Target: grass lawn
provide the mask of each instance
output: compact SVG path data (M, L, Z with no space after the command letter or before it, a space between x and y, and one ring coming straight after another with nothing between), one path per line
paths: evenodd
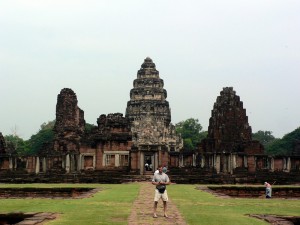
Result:
M139 187L139 183L133 183L131 184L114 185L94 184L15 184L1 184L0 187L37 187L41 188L46 187L88 187L103 188L103 190L99 192L92 197L83 199L14 199L0 199L0 213L17 212L57 212L61 214L57 220L47 223L50 225L56 225L60 224L69 225L76 225L111 224L127 224L127 219L131 211L132 204L138 193Z
M188 224L206 225L210 224L221 225L249 225L268 224L268 223L258 219L246 216L246 214L266 214L287 215L300 216L300 200L272 199L259 198L255 199L239 199L235 198L223 199L202 191L194 189L198 185L176 185L178 184L168 186L168 192L173 202L175 202Z
M82 199L4 199L0 199L0 213L19 212L53 212L60 213L59 219L50 222L49 225L54 225L61 224L68 225L79 224L83 225L104 224L127 224L127 219L130 214L133 202L138 195L140 183L134 183L130 184L52 184L0 184L0 187L37 187L41 188L46 187L89 187L102 188L103 190L97 193L93 197ZM196 185L181 185L177 184L168 186L168 192L172 202L176 204L188 224L194 225L199 225L203 224L208 225L232 225L269 224L265 222L245 215L246 214L266 214L289 215L300 216L300 200L270 199L224 199L216 197L208 193L195 189Z

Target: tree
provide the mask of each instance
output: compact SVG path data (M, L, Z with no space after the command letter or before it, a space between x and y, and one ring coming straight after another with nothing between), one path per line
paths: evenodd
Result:
M45 145L45 144L53 142L54 136L53 127L54 129L55 120L53 121L49 121L48 123L44 123L42 124L40 129L36 134L31 136L31 137L28 141L30 146L30 150L29 153L32 154L36 154L38 153L42 150Z
M284 135L282 139L277 139L273 142L267 147L266 152L267 154L276 155L291 155L295 147L295 143L299 142L300 140L300 127L293 131L285 135Z
M45 122L40 126L41 128L41 130L49 129L53 129L55 124L56 120L52 120L54 121L48 121L47 123Z
M255 140L259 141L260 143L264 145L265 149L268 148L269 145L273 143L276 139L272 134L272 131L264 131L260 130L257 132L252 134L252 139Z
M87 133L89 133L94 129L98 127L92 124L86 123L85 126L85 132Z
M200 123L199 123L198 119L190 118L188 119L180 122L175 125L177 134L178 133L180 133L183 139L184 144L184 148L187 150L194 150L196 147L201 141L203 139L206 137L207 133L206 131L202 131L201 133L202 127Z
M16 154L20 156L25 155L30 151L29 145L28 141L24 141L23 139L16 135L12 134L13 135L8 135L4 136L4 137L6 144L7 152L10 154Z

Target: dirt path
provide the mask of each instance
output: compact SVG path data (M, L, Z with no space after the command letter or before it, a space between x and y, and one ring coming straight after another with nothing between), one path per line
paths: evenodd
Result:
M158 225L162 224L171 225L177 224L178 225L186 225L186 223L175 205L172 201L172 193L168 193L169 200L168 203L168 207L167 211L169 218L163 217L163 203L161 199L158 203L157 214L158 218L153 218L153 208L154 190L154 186L149 182L141 182L141 188L138 197L135 201L133 205L131 214L128 219L128 225L141 225L139 224L147 225Z

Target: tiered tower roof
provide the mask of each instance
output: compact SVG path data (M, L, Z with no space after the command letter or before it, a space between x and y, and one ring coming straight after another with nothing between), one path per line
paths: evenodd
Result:
M226 87L220 92L220 96L218 96L211 113L211 117L209 121L208 133L208 137L218 139L224 141L251 141L251 137L252 131L250 125L249 127L248 118L246 115L246 109L243 108L243 103L240 99L236 94L232 87Z
M182 140L180 136L176 135L175 126L171 124L171 112L169 106L169 102L166 100L167 96L167 92L164 88L164 82L159 76L159 72L157 69L151 58L147 57L141 67L137 74L137 79L134 80L133 87L130 92L130 101L128 101L126 111L126 118L129 118L131 125L131 130L133 137L133 145L141 150L154 149L164 149L170 151L179 151L182 147Z
M168 101L166 101L167 95L167 91L163 88L164 84L163 80L159 76L159 71L156 70L156 67L151 58L147 57L141 67L137 74L137 79L134 80L133 84L133 88L130 92L130 101L127 102L126 117L129 117L131 121L139 120L143 117L147 115L153 116L155 120L163 121L168 126L171 120L171 115Z
M232 87L226 87L220 92L220 96L218 96L211 113L211 117L209 121L208 134L207 138L202 142L204 150L208 152L224 152L222 153L241 152L254 154L259 154L263 152L263 148L261 144L256 141L252 141L252 130L248 122L248 118L246 114L246 109L243 108L243 103L240 99L236 94Z

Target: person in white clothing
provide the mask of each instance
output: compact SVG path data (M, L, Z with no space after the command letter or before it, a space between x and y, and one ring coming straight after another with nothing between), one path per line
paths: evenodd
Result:
M170 184L170 180L167 174L163 173L162 170L163 169L162 166L159 166L158 169L158 173L154 173L153 179L152 180L152 184L156 186L155 191L154 203L153 216L155 218L157 218L156 209L157 211L157 205L160 198L162 198L163 202L164 212L164 217L168 218L167 211L167 206L168 196L166 188L167 187L165 186Z

